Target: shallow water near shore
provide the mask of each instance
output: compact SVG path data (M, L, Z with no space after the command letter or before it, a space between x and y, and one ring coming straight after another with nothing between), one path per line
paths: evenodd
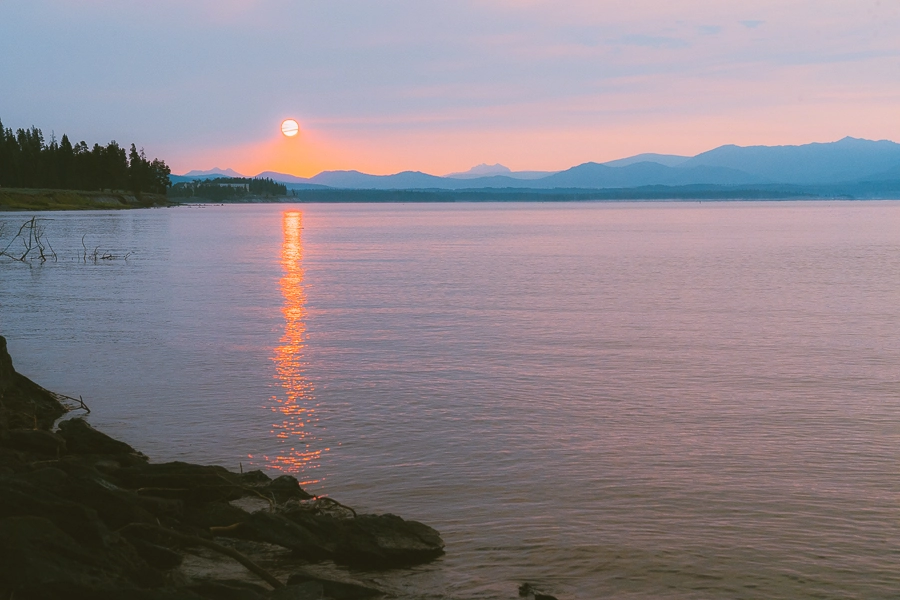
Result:
M246 205L100 213L45 213L46 233L60 260L35 267L0 260L0 326L18 370L50 389L86 399L92 424L159 460L181 460L294 473L312 493L326 493L359 510L396 513L437 527L447 543L447 556L428 566L379 576L400 598L515 598L517 584L527 580L563 598L894 598L900 584L900 202L645 203L373 205ZM85 262L85 246L129 258ZM27 215L0 212L0 221L18 226Z

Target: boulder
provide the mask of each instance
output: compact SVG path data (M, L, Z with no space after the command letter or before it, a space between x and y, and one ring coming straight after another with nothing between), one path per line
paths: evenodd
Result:
M288 585L272 592L269 596L270 600L321 600L324 596L324 591L321 583L314 581L308 581L294 585Z
M184 515L184 521L192 526L202 529L219 528L227 528L246 521L251 517L249 512L225 502L213 502L198 506L191 506L186 509Z
M100 520L96 512L82 505L51 493L17 477L0 478L0 515L8 517L31 516L47 519L78 542L94 546L101 546L109 531Z
M431 527L415 521L408 521L391 514L383 515L362 515L345 521L348 529L335 553L335 561L360 568L391 568L414 565L431 561L444 554L444 544L438 532Z
M88 552L73 538L48 519L35 516L11 516L0 519L0 556L4 556L0 565L0 597L6 598L12 591L28 584L45 584L53 582L84 584L96 587L114 587L123 583L121 579L103 568L102 564L92 552Z
M524 583L519 586L518 591L519 596L531 600L558 600L555 596L545 593L537 589L531 583Z
M260 487L257 489L264 495L274 498L275 502L280 504L292 499L301 500L311 499L313 497L300 487L298 480L294 477L289 475L282 475Z
M325 575L307 568L301 568L291 575L287 581L288 585L296 585L311 581L320 583L327 598L335 600L353 600L361 598L367 598L385 594L382 590L367 585L348 576L338 575L331 573Z
M247 520L229 536L234 537L273 544L292 550L295 555L311 561L320 561L332 558L336 547L336 538L341 535L341 530L337 528L328 530L329 535L319 530L312 531L306 527L291 520L282 515L262 511L250 514Z
M134 465L114 472L114 476L124 487L137 491L138 494L183 500L187 504L196 505L212 502L233 500L252 494L241 481L239 475L219 466L196 465L177 461L168 463Z
M49 430L57 419L66 413L66 409L51 393L24 376L16 372L7 349L6 339L0 335L0 428L19 429L42 429Z
M66 452L66 441L60 436L49 431L38 429L13 429L8 431L4 444L8 447L19 450L51 457L57 457Z
M137 588L158 587L164 583L163 578L148 568L131 546L119 538L110 538L101 546L87 547L48 519L35 516L13 516L0 519L0 587L0 597L53 599L58 598L110 598L139 597L130 593Z
M74 454L106 454L110 455L123 454L137 454L136 450L129 445L113 438L95 429L86 421L82 418L75 418L64 421L59 424L59 433L65 439L68 451Z
M183 562L183 557L179 554L169 549L136 537L129 539L129 543L134 547L137 552L151 567L162 570L169 570L178 567Z
M223 581L204 581L191 586L190 590L198 595L211 600L264 600L268 594L268 590L260 586L237 580L225 580Z

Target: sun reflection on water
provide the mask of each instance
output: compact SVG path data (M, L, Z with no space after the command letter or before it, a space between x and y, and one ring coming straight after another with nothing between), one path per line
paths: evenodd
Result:
M312 430L317 420L313 383L306 376L307 365L304 354L306 343L306 296L303 283L304 277L302 235L303 213L298 211L283 212L282 221L284 239L282 247L281 260L284 274L279 283L284 300L282 311L285 321L284 333L278 346L274 349L275 377L283 390L273 397L272 411L282 420L273 424L272 432L280 441L280 448L276 457L266 457L269 467L293 474L305 485L319 482L314 473L324 449L319 447L317 438Z

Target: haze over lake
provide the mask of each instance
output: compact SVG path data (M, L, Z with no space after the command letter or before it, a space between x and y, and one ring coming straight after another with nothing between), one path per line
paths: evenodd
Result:
M393 512L437 527L447 542L447 555L435 563L382 577L401 598L512 598L520 582L532 581L564 598L893 598L900 587L897 560L900 549L900 202L628 203L373 205L253 205L100 213L47 213L46 234L61 259L38 267L0 261L0 326L18 370L50 389L86 399L91 423L160 460L181 460L294 473L308 488L365 511ZM87 245L131 258L83 263L82 235ZM4 213L0 221L18 226L26 215Z

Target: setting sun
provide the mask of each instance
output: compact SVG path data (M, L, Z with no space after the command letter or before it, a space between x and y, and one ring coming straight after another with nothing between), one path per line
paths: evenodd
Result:
M297 121L293 119L287 119L282 122L281 126L281 130L283 134L287 137L294 137L298 135L299 131L299 125Z

